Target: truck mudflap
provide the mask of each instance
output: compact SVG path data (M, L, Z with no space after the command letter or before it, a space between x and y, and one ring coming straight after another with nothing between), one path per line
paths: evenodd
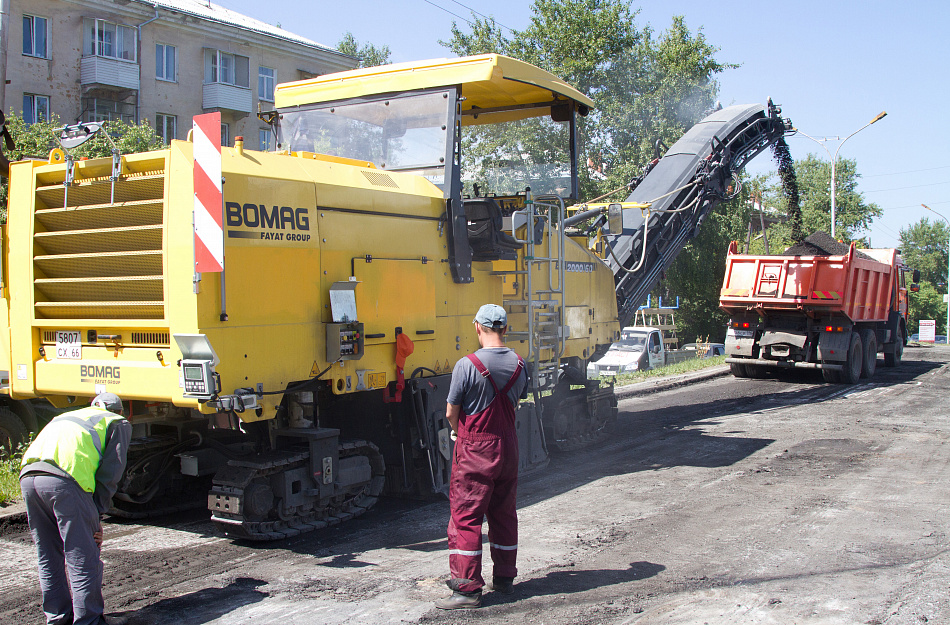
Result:
M818 358L822 361L845 362L848 357L848 351L851 339L851 331L835 332L821 331L818 343Z
M748 336L738 336L737 333L730 328L728 331L724 342L726 354L748 358L752 358L755 345L754 331L750 330L742 331L748 334Z
M804 347L808 337L806 333L801 333L773 330L764 330L758 344L763 347L774 345L789 345L794 346L800 349Z

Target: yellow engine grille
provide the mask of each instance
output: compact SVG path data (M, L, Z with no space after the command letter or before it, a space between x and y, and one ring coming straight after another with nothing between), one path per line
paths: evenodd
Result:
M168 347L170 337L168 332L160 331L134 331L130 333L131 341L125 340L129 335L119 335L119 338L114 343L124 344L129 344L137 346L145 346ZM56 330L43 330L43 344L54 344L56 341ZM84 338L88 335L83 331L82 335L85 344L91 344ZM111 341L103 339L104 343L108 344Z
M163 319L165 315L163 267L164 211L164 159L150 159L141 162L150 169L124 176L113 184L107 177L77 181L65 193L62 183L37 186L34 227L34 306L36 319ZM148 343L162 343L166 341L141 341Z

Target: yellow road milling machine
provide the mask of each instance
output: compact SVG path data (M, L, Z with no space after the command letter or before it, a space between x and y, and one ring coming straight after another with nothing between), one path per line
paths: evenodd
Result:
M422 496L447 491L452 445L443 410L455 361L477 348L472 316L482 303L497 302L509 311L508 344L527 359L533 398L518 411L522 471L543 467L549 450L596 444L616 416L614 389L586 380L586 364L602 355L705 216L726 194L736 170L749 158L782 139L789 126L775 106L729 107L707 117L634 182L626 203L579 205L576 118L588 114L594 102L550 73L505 56L484 55L362 69L277 86L275 112L260 115L273 128L276 152L225 146L221 151L223 272L196 272L196 155L207 150L198 140L174 141L164 150L83 161L55 149L48 162L24 161L10 165L9 217L4 242L4 292L10 325L8 363L11 398L45 397L58 406L81 405L104 389L131 401L134 438L113 513L136 518L206 502L217 525L230 536L259 540L282 538L345 521L373 506L379 495ZM64 148L95 128L81 125L64 129Z

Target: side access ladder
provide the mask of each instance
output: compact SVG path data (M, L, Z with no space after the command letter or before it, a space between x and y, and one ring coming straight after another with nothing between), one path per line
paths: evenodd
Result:
M527 319L527 329L507 332L507 337L512 340L526 340L528 344L528 356L526 360L529 365L531 390L537 397L542 390L550 390L557 383L560 359L564 352L565 340L563 325L564 289L564 273L563 252L565 245L565 231L560 226L564 212L564 202L557 196L533 198L529 192L524 210L516 211L512 216L511 236L526 246L522 268L510 271L496 271L494 275L514 275L525 276L519 283L519 299L503 300L506 310L516 307L523 308ZM526 240L519 239L516 233L521 226L526 226ZM547 245L546 251L542 244L546 239Z

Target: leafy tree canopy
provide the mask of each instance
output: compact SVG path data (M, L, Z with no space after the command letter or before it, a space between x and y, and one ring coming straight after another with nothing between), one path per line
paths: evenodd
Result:
M950 228L942 221L936 221L932 223L926 218L922 218L920 221L900 230L901 249L904 260L911 268L920 270L922 280L935 285L940 284L946 285L948 264L948 237L950 237Z
M947 306L943 302L943 295L947 293L948 238L950 230L943 221L930 222L928 218L924 218L900 231L901 248L904 261L910 267L921 272L920 292L910 295L909 316L909 332L913 333L917 331L920 319L934 319L937 323L937 334L947 334L946 323Z
M671 145L714 104L718 86L715 75L732 66L718 62L714 57L718 49L707 42L701 30L692 34L681 17L675 17L669 29L657 37L649 26L641 28L634 23L637 14L626 0L534 0L530 25L523 31L506 32L491 18L472 16L470 32L453 25L450 39L440 42L458 55L500 53L532 63L562 78L595 100L596 108L579 122L581 158L603 173L592 178L590 168L581 168L582 196L591 197L628 183L654 156L656 142Z
M934 320L936 323L935 334L941 334L946 335L946 306L943 302L943 298L946 293L945 289L938 289L928 282L922 282L918 293L910 294L908 310L908 334L918 333L920 320L925 319Z
M391 53L389 47L385 45L378 47L370 43L365 43L361 45L351 32L346 32L342 39L338 42L337 47L338 51L358 59L360 68L369 67L373 67L390 63L390 57Z
M112 156L112 146L102 132L107 132L122 154L136 153L157 149L163 147L162 139L156 135L154 129L146 122L136 125L118 121L111 121L103 123L103 131L71 152L77 158L85 157L92 158ZM6 119L6 124L14 140L15 145L14 150L4 155L11 161L32 158L46 160L51 150L59 146L55 131L65 125L54 115L50 120L27 125L21 117L12 115ZM1 179L0 184L0 222L6 222L7 179Z
M856 160L841 158L836 166L836 221L835 234L838 239L846 242L859 241L859 246L867 247L867 240L859 235L868 229L874 218L883 215L877 204L866 201L858 186L861 177L857 170ZM819 230L831 233L831 163L812 154L795 162L802 215L802 230L806 236ZM780 214L787 215L787 207L777 175L752 183L761 193L764 206L775 208ZM777 228L769 237L782 235L788 228ZM787 246L793 242L789 238L783 241Z

